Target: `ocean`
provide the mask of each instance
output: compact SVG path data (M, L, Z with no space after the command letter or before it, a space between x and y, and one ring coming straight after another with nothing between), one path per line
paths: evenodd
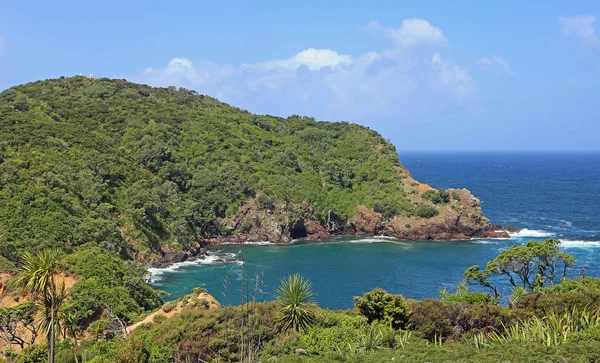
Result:
M484 213L494 224L511 225L524 229L509 240L485 239L466 241L422 242L397 241L382 237L363 238L339 237L317 242L299 242L284 246L263 243L220 246L207 260L186 262L163 269L150 269L152 285L171 294L170 299L175 299L191 292L192 287L204 287L221 302L225 302L224 285L228 286L226 297L229 304L241 303L241 282L244 275L252 293L255 279L259 277L259 291L264 280L264 291L256 294L259 299L271 299L280 279L290 273L300 273L312 282L316 302L322 307L333 309L345 309L353 306L353 298L377 287L412 298L439 297L439 288L445 288L452 291L461 280L465 269L476 264L483 265L502 250L531 239L542 240L552 237L562 240L562 249L578 258L569 275L576 276L583 267L587 276L600 276L600 153L453 153L399 152L400 159L416 180L438 188L467 188L481 201ZM505 279L497 278L493 280L505 295L511 292Z

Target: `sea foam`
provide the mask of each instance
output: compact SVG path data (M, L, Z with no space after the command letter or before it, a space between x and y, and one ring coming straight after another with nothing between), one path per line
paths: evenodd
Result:
M561 239L561 247L566 248L596 248L600 247L600 241L575 240Z
M180 268L188 266L206 265L229 264L234 263L240 265L244 262L236 259L236 254L232 253L219 253L217 254L208 254L207 256L193 260L174 263L164 268L147 268L148 273L145 277L148 282L153 283L161 280L163 275L166 273L178 271Z
M224 242L220 244L225 245L253 245L260 246L271 245L275 245L275 243L268 241L251 241L247 242Z
M546 237L550 237L554 235L553 233L540 230L533 230L525 228L517 232L508 232L509 236L511 236L511 238L528 237L532 237L536 238L537 237L541 238Z

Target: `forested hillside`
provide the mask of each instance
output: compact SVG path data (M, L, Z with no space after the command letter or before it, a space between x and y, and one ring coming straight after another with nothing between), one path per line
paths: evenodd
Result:
M187 249L204 238L238 235L282 241L304 236L315 230L328 233L357 232L354 217L372 211L375 217L388 221L403 218L397 225L409 230L409 218L418 224L447 210L460 210L461 195L431 192L422 199L423 187L414 181L401 165L393 145L376 132L364 127L347 123L318 122L308 117L293 116L286 118L252 114L186 89L149 87L120 80L74 77L35 82L6 90L0 94L0 232L5 240L0 247L0 254L14 261L20 251L56 246L69 254L76 246L93 245L126 257L137 251L148 253L161 250L167 245L176 249ZM469 195L463 204L482 217L471 222L478 228L489 224ZM260 229L270 223L278 235Z

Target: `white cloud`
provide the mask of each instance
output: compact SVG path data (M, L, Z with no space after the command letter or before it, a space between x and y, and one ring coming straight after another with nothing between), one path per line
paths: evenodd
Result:
M311 70L318 70L325 67L335 68L338 67L352 64L352 57L348 55L342 55L330 49L319 49L309 48L288 59L269 61L259 64L261 66L267 69L282 68L295 70L301 66L305 66Z
M370 22L367 26L367 29L373 33L381 33L397 44L404 47L412 47L422 45L427 45L445 47L449 44L441 29L435 27L425 20L416 18L411 18L403 20L401 27L397 29L384 27L379 23L375 21Z
M457 97L462 98L472 96L475 92L475 88L472 80L467 71L459 66L452 64L445 60L438 54L433 54L431 61L433 68L437 73L441 84L446 87Z
M566 17L560 17L559 20L561 27L561 32L565 35L574 35L582 39L583 41L591 43L598 43L598 39L595 33L593 25L595 20L595 16L591 15L578 15L580 16Z
M412 47L418 44L448 44L439 29L409 33L411 29L428 29L421 24L415 27L412 18L395 32L403 35L398 37L394 47L355 55L341 54L331 49L306 49L288 58L262 61L258 63L234 66L206 61L193 62L185 58L174 58L163 68L148 68L133 80L160 86L176 85L192 89L254 112L284 115L295 113L311 115L323 119L343 119L354 121L403 115L428 108L428 103L437 104L447 98L448 103L475 95L475 86L466 69L442 59L439 54L433 55L425 49L416 52ZM372 22L368 29L376 30L377 25ZM415 19L428 25L426 21ZM423 51L427 52L424 58Z
M475 62L479 69L495 72L502 74L511 74L512 72L509 64L507 60L501 57L497 56L493 56L491 57L484 57L478 58Z

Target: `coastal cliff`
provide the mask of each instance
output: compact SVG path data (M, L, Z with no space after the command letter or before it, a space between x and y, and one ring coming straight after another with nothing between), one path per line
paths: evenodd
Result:
M324 223L314 219L311 206L307 203L288 205L282 202L276 203L269 209L262 209L254 199L248 201L234 216L223 221L227 229L240 232L230 236L210 238L205 241L211 244L218 244L223 242L238 243L257 241L265 241L287 243L294 239L303 238L310 240L327 238L338 235L381 236L393 237L399 240L461 240L475 238L510 238L506 230L497 230L498 226L493 225L483 214L479 200L466 189L448 189L448 193L453 196L452 200L437 206L438 215L428 218L421 218L417 216L394 216L390 218L364 205L359 206L357 213L347 221L341 222L336 220ZM423 203L422 191L435 190L428 185L417 183L411 177L407 182L407 189L413 192L411 202Z

